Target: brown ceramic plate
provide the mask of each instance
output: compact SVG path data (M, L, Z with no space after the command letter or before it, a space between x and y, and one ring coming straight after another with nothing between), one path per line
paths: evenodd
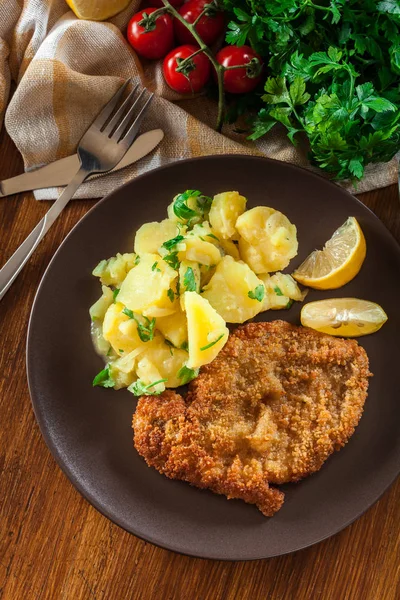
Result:
M73 230L59 249L45 273L35 300L29 328L27 356L29 386L35 413L45 440L62 469L80 492L100 511L120 526L142 538L165 548L200 557L234 560L256 559L279 555L304 548L338 532L357 518L374 503L392 482L400 470L400 442L398 424L400 384L398 354L400 327L400 248L377 217L346 191L309 172L281 162L245 156L218 156L178 162L151 172L120 188L95 206ZM364 413L356 432L344 449L330 457L319 472L299 483L282 486L286 494L283 508L271 519L266 518L253 506L170 480L148 467L133 447L131 424L136 399L126 390L116 391L91 387L92 378L102 367L102 361L94 354L89 333L89 307L99 295L99 284L90 274L100 259L121 252L132 251L135 230L144 222L165 218L167 204L176 193L187 189L199 189L209 195L228 190L238 190L249 198L249 206L268 205L283 211L298 228L299 254L290 264L294 269L315 247L320 247L350 214L358 219L365 234L368 250L366 260L359 275L343 289L327 292L310 291L307 301L332 296L355 296L381 303L390 319L378 333L359 340L368 353L373 374ZM296 302L288 312L270 311L258 316L262 320L286 319L298 325L301 305Z

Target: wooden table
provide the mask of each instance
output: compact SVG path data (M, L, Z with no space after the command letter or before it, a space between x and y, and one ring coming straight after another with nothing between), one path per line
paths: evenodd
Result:
M249 562L223 562L195 559L160 549L127 533L101 515L81 497L57 466L42 438L31 407L25 372L25 343L28 320L35 293L44 271L55 251L70 230L92 205L94 201L72 201L0 304L0 464L1 474L0 497L0 599L99 600L248 600L392 600L400 598L400 480L358 521L334 537L308 549L279 558ZM0 200L0 266L4 263L49 208L49 202L35 202L31 192ZM396 185L385 189L361 195L361 200L373 210L400 241L400 209ZM22 172L22 161L4 130L0 136L0 180Z

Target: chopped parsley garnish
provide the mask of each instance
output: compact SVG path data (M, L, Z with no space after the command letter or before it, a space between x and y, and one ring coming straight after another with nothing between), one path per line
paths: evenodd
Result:
M134 317L137 324L138 334L142 342L146 342L151 341L154 337L154 332L156 321L155 317L150 320L146 317L143 317L145 324L144 324Z
M135 267L136 266L139 264L140 260L140 256L138 254L135 258L134 263Z
M188 342L186 341L185 343L184 341L180 347L183 350L188 351Z
M157 270L155 271L161 272L161 270L162 269L158 268L158 263L157 261L152 265L151 270L153 271Z
M176 245L184 239L184 236L182 235L177 235L177 236L163 243L162 245L165 249L169 251L173 249Z
M144 323L139 320L135 315L133 311L125 307L121 312L129 317L129 318L134 319L137 325L138 334L140 338L143 342L151 341L154 337L154 332L156 321L155 317L151 320L144 316L143 317Z
M183 280L183 284L187 292L188 291L196 291L196 281L193 269L192 267L188 267L185 273Z
M294 301L292 300L294 299L289 299L289 300L285 308L287 309L291 308L292 305Z
M170 287L167 292L168 297L172 303L173 303L175 299L175 294L174 292Z
M178 253L176 252L171 252L171 253L163 257L163 259L172 269L177 270L179 267L180 262L178 258Z
M220 340L224 337L225 334L223 332L216 340L203 347L200 348L200 351L203 351L208 349L213 346Z
M199 369L191 369L184 365L179 371L177 375L180 380L181 380L181 385L184 385L188 383L196 377L197 377L198 373L199 373Z
M276 285L273 289L277 296L282 296L284 295L280 288L277 286Z
M117 297L120 291L120 289L119 288L115 288L113 291L113 301L116 302Z
M121 353L124 353L124 350L122 349L117 350Z
M198 207L201 211L203 213L207 212L210 210L212 202L212 198L204 195L200 193L200 195L196 195L196 202Z
M106 388L110 388L115 386L115 382L110 373L110 368L108 364L106 368L105 368L97 374L93 380L92 386L101 386Z
M173 348L175 348L175 346L167 339L164 340L165 344L169 347L169 350L172 357L173 355Z
M136 396L147 395L159 395L163 390L157 391L148 391L159 383L163 383L167 381L167 379L161 379L146 385L139 379L126 388Z
M187 190L176 197L173 206L174 215L181 219L189 222L204 215L204 213L209 211L213 199L204 195L198 190ZM199 212L191 208L187 205L187 201L191 198L196 198L196 205L199 210Z
M208 233L206 237L210 237L218 241L220 241L218 237L211 233L209 235Z
M249 291L247 296L251 299L256 300L260 303L263 299L265 294L265 290L264 285L260 284L253 290L255 291Z
M178 195L175 200L173 206L173 211L175 215L179 218L183 220L189 220L198 216L196 211L188 207L186 203L189 198L194 196L197 192L199 194L201 193L194 190L188 190L183 193Z

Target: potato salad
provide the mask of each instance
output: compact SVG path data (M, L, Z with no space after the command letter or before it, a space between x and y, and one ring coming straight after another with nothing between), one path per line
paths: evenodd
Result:
M92 274L100 279L102 294L90 309L93 341L97 352L105 358L106 366L94 379L93 384L118 389L127 387L134 395L158 394L166 389L184 385L197 376L200 367L212 361L227 342L229 332L226 323L242 323L263 311L289 308L294 301L302 301L304 294L291 276L280 272L297 253L298 245L296 228L284 214L272 208L261 206L246 210L246 198L235 191L220 193L211 198L196 190L188 190L175 196L167 210L167 218L160 222L144 223L136 233L132 253L119 254L99 263Z

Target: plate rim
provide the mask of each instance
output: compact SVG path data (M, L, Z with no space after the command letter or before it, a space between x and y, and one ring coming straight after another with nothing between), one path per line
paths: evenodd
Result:
M62 241L51 258L41 278L35 294L30 313L27 331L26 344L26 356L25 360L27 381L32 408L41 433L47 446L58 466L73 486L81 495L88 502L105 517L125 531L143 541L151 543L159 548L177 553L186 556L208 560L217 560L227 562L243 562L268 559L283 556L309 548L341 532L365 514L389 489L400 474L400 460L393 478L389 482L360 513L346 521L343 525L331 532L313 541L284 552L265 555L256 555L248 557L231 558L218 556L211 553L191 552L183 550L166 543L162 543L153 539L151 535L146 537L128 528L114 515L107 511L80 482L62 456L57 446L54 442L46 426L44 416L39 410L39 402L34 399L36 393L34 389L32 378L33 365L31 348L33 347L32 330L39 297L53 263L69 239L87 218L91 217L92 212L105 202L111 201L113 195L130 186L135 185L136 181L156 176L158 172L189 163L199 163L213 160L217 161L221 160L242 159L258 162L278 163L290 170L299 171L319 180L344 194L349 200L368 212L379 226L384 229L394 251L398 253L400 260L400 244L391 232L376 214L367 206L347 190L320 174L308 169L289 162L266 157L239 153L241 154L215 154L176 160L147 171L122 184L98 200L94 199L95 203L78 221L71 229Z

